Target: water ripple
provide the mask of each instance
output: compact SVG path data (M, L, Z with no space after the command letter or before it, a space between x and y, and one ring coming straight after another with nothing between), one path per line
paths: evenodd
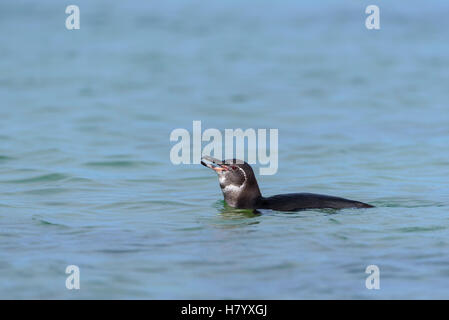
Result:
M119 168L135 168L143 166L151 166L155 164L154 162L142 161L119 160L118 160L114 161L97 161L84 163L85 166L92 167L103 167L108 168L106 167Z
M45 182L52 182L64 180L70 177L67 175L56 173L51 173L53 174L48 174L42 175L35 177L22 179L18 179L2 181L2 183L11 183L24 184L28 183Z

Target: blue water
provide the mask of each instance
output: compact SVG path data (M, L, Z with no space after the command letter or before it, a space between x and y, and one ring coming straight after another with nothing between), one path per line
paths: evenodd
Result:
M81 30L65 30L65 4L58 1L0 1L0 298L66 299L91 298L188 298L314 299L449 298L449 199L447 179L449 175L449 55L447 1L304 1L73 1L81 10ZM193 120L201 120L203 128L279 128L279 169L277 175L257 177L264 196L287 192L315 192L345 197L375 204L375 209L331 211L312 210L295 213L267 212L257 216L225 207L215 174L199 165L173 165L170 161L170 132L177 127L191 130ZM381 11L381 31L365 29L365 7L377 3ZM68 290L65 286L67 265L79 265L81 290ZM365 289L366 267L373 264L380 268L380 290Z

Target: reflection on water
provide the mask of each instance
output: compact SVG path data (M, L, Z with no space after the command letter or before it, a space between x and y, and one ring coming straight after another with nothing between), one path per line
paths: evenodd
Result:
M241 209L236 209L227 205L224 199L216 202L214 206L218 211L219 217L221 218L216 225L222 228L236 228L251 225L255 225L260 223L260 220L255 220L254 218L260 217L261 213L253 210Z
M217 202L215 206L220 211L220 215L224 218L227 219L231 219L252 218L257 217L261 215L261 213L256 210L246 209L237 209L230 206L223 200Z

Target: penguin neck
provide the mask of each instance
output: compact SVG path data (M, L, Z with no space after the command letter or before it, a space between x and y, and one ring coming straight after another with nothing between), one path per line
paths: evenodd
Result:
M260 190L256 181L251 181L249 184L247 180L241 187L231 185L225 186L223 189L224 199L228 205L235 208L242 209L257 209L262 201L263 198L261 194Z

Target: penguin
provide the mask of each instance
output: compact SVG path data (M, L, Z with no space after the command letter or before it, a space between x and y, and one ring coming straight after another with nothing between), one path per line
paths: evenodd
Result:
M297 211L311 209L334 209L357 208L373 208L374 206L361 202L333 196L309 193L297 193L281 194L268 197L263 197L261 193L254 173L250 165L243 161L234 159L230 160L219 160L205 155L202 159L201 164L215 171L218 175L219 183L223 193L225 202L230 206L239 209L269 209L279 211Z

